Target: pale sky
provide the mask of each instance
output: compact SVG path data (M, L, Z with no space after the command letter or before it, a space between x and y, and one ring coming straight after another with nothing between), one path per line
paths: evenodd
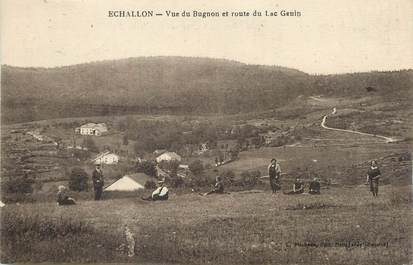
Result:
M378 70L392 70L413 68L413 0L286 0L232 1L214 0L210 1L188 0L172 1L134 0L83 0L1 0L1 63L16 66L34 66L53 67L102 60L144 56L188 56L224 58L252 64L279 65L298 69L310 73L336 73ZM178 12L195 10L202 11L279 11L283 9L301 11L302 17L247 17L209 18L203 19L198 17L184 18L169 18L165 16L148 18L108 18L108 10L152 10L156 13L165 13L166 9Z

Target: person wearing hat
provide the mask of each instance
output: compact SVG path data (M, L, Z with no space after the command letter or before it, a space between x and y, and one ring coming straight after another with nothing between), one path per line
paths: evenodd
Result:
M268 171L271 188L273 193L275 194L277 190L279 190L281 187L280 180L281 170L280 166L275 158L274 157L271 161L270 165L268 167Z
M168 200L169 196L169 191L165 184L165 181L163 180L159 181L158 182L158 188L154 191L152 192L151 196L144 198L146 197L142 197L143 200L149 200L153 201L162 200Z
M371 160L371 165L367 173L367 177L370 185L370 190L375 198L376 197L378 196L378 190L379 180L381 176L381 173L378 166L376 161L374 159L372 162Z
M66 192L66 187L62 185L61 184L58 188L57 199L57 203L59 206L64 205L72 205L76 204L75 200L67 195Z
M321 186L319 180L316 178L314 178L313 181L310 182L309 187L309 194L315 195L319 195L320 194Z
M103 191L104 181L103 173L100 165L98 164L97 164L92 174L92 178L94 190L94 199L97 200L101 200Z
M220 176L216 176L216 182L213 189L210 191L202 195L204 195L204 196L216 193L217 194L223 194L224 192L224 185L221 177Z

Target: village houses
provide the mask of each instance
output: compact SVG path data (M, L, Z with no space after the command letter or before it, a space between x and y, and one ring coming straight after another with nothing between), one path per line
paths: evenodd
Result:
M181 156L180 156L174 152L166 152L160 155L156 158L156 162L159 163L162 161L181 161Z
M119 161L119 156L109 151L107 151L97 155L95 159L91 160L95 163L93 164L109 164L107 165L113 164L117 164Z
M75 129L75 132L80 134L83 135L87 135L100 136L108 131L107 127L105 123L87 123Z

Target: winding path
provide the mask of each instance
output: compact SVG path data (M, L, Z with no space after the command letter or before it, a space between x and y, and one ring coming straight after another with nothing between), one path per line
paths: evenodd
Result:
M328 130L331 130L344 132L353 133L361 135L371 136L372 137L384 139L386 142L387 143L395 142L397 140L394 138L378 135L361 132L351 130L334 128L326 126L326 121L328 116L336 113L336 108L334 108L332 113L324 116L321 123L321 127Z

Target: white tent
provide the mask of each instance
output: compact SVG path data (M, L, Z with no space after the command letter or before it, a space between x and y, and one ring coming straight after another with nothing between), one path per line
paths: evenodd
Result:
M5 206L5 205L1 200L0 202L0 206L1 208Z
M136 173L138 174L126 175L124 176L110 185L104 190L107 191L134 191L138 190L143 189L145 184L150 178L150 177L143 173Z

